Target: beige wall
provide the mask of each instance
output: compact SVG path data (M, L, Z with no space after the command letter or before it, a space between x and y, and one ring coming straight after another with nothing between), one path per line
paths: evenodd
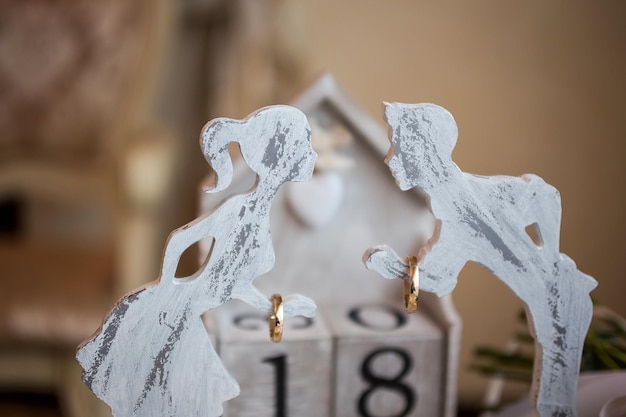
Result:
M448 108L456 117L460 133L454 159L463 170L474 173L519 175L528 172L538 174L561 190L563 207L562 250L574 259L581 270L594 276L601 284L592 295L626 316L625 292L626 204L623 160L625 156L626 121L626 2L616 1L464 1L366 0L350 1L316 0L308 3L310 53L308 67L312 77L322 71L331 71L344 88L371 114L381 121L381 101L433 102ZM463 272L453 298L465 322L462 367L467 367L474 344L504 345L513 328L520 305L503 285L481 268L471 265ZM462 369L461 402L476 401L484 391L483 379Z

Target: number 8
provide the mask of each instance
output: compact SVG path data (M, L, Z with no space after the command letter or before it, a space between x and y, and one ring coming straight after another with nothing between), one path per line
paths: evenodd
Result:
M364 379L370 383L370 388L364 391L359 399L358 408L360 415L364 417L374 417L367 408L367 401L371 394L377 389L382 387L399 392L405 399L405 407L401 412L391 417L406 417L412 409L417 399L415 394L409 386L401 383L401 379L409 372L412 367L412 362L410 356L402 349L390 347L391 348L381 348L369 354L363 362L361 369L361 374ZM402 369L398 375L392 378L384 378L374 375L371 370L371 364L376 357L386 353L392 353L397 355L402 359L403 363Z

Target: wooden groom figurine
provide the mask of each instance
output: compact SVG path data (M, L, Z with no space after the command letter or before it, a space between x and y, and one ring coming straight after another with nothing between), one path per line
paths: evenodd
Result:
M385 160L402 191L417 187L426 194L437 223L435 233L418 255L421 289L442 296L454 290L459 272L467 261L477 262L495 274L523 301L535 341L535 361L533 386L531 390L533 403L541 417L576 417L575 400L583 343L592 315L592 303L588 293L598 284L594 279L577 270L575 263L566 255L559 253L559 238L561 213L560 196L557 190L535 175L483 177L462 172L452 160L451 155L457 140L457 126L451 114L441 107L431 104L414 104L385 103L385 118L391 129L391 147ZM367 250L363 258L367 267L380 273L383 277L409 279L405 262L391 248L380 246ZM531 224L541 240L537 245L524 230Z

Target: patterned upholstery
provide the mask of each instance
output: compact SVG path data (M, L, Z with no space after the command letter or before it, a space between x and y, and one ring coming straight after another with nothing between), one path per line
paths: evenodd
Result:
M145 5L140 1L113 0L90 2L35 0L0 0L0 160L17 156L41 158L49 162L51 158L64 160L93 157L104 150L127 99L141 58L141 39L147 15L141 12Z

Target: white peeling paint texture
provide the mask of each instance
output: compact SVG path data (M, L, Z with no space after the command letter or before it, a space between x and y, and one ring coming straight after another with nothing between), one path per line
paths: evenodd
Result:
M275 260L270 233L269 210L277 189L286 181L308 181L311 177L316 157L310 142L310 130L305 115L295 108L284 106L262 108L244 120L216 119L204 126L201 138L201 148L207 160L217 173L217 181L210 193L227 188L232 176L232 165L227 147L230 142L238 142L247 163L258 175L257 185L248 193L231 197L213 210L171 233L166 245L160 279L125 296L115 305L96 334L78 348L77 358L84 370L83 379L92 391L109 405L116 417L142 416L213 417L222 415L222 403L238 395L239 385L225 370L211 343L201 320L201 314L236 298L242 300L266 313L271 311L269 296L261 293L252 283L255 278L271 269ZM214 238L214 244L209 258L193 276L180 278L174 277L182 252L203 238ZM285 319L296 315L313 316L316 305L307 297L292 295L285 298L284 311Z
M451 157L457 138L457 126L451 114L442 107L431 104L413 104L385 103L385 117L390 129L391 148L385 160L402 191L417 187L428 196L431 210L438 223L434 235L420 251L420 289L442 296L454 290L459 273L467 261L473 261L482 265L504 282L524 303L535 340L534 382L531 391L531 399L541 417L576 417L575 400L582 347L592 314L592 304L589 293L598 284L594 279L578 270L570 258L559 252L561 209L559 192L536 175L485 177L462 172ZM364 253L365 265L388 279L397 278L408 280L408 265L388 246L376 246ZM526 231L526 227L534 224L541 240L535 243Z

